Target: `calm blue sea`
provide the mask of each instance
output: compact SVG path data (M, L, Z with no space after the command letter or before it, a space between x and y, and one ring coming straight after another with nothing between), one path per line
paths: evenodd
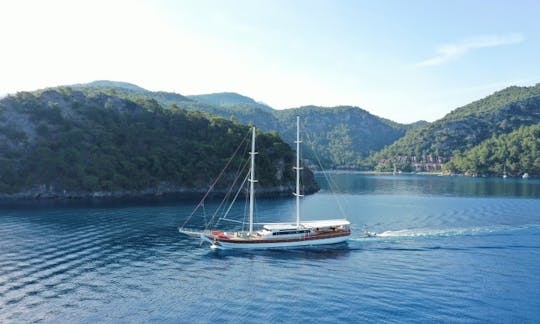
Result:
M215 252L179 234L177 230L191 212L196 203L170 198L129 200L112 202L13 202L0 204L0 323L37 322L64 323L83 322L162 322L187 323L218 322L259 323L276 322L295 323L303 321L326 323L385 322L491 322L499 323L540 322L540 180L500 179L399 175L333 174L331 182L338 188L334 196L323 177L318 176L323 189L317 194L305 197L302 207L303 213L313 219L341 217L341 209L353 223L353 236L346 244L316 249L234 253ZM294 205L293 199L258 200L257 212L259 221L293 220ZM199 226L210 217L218 202L205 204L204 213L195 214L192 226ZM363 225L380 234L375 238L361 238ZM231 218L241 218L245 207L242 203L231 211Z

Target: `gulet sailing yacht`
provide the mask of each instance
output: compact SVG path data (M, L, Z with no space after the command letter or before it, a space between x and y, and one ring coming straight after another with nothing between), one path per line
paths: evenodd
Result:
M254 212L255 189L253 185L257 182L255 175L256 153L255 149L256 131L254 126L252 130L252 136L250 157L249 186L249 229L245 231L224 231L216 229L206 230L196 234L185 230L184 233L193 236L198 235L205 242L209 242L212 249L254 249L287 248L334 244L346 241L351 234L350 223L347 219L334 219L306 221L301 220L300 205L300 200L302 196L300 192L300 174L302 170L300 163L300 120L297 116L296 146L296 183L296 189L293 194L296 198L296 222L286 223L271 223L257 224L261 228L255 231L253 222Z

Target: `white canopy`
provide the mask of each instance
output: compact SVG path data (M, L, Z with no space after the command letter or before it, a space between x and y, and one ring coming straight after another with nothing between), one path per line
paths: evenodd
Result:
M345 219L330 219L332 220L305 221L300 224L304 226L304 227L309 228L333 227L342 226L346 226L351 225L349 221Z
M345 219L332 219L330 220L325 220L305 221L300 223L300 228L320 228L331 227L346 226L351 225L349 221ZM296 224L286 223L274 223L272 224L264 224L263 228L271 231L280 230L293 229L297 229Z

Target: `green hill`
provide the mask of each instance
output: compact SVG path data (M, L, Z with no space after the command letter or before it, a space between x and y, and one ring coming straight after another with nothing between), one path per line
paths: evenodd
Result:
M222 108L227 109L225 113L214 110L204 110L224 117L232 116L242 123L253 123L265 131L277 131L288 144L293 145L295 137L295 116L301 116L303 133L309 138L304 138L304 157L310 160L315 168L318 159L326 167L337 167L356 168L361 167L364 159L372 153L378 151L401 137L410 129L423 125L423 121L408 125L396 123L370 114L361 108L348 106L330 107L309 106L280 110L275 110L265 105L257 103L253 99L233 93L219 93L196 96L189 96L189 98L207 104L217 105Z
M300 115L305 135L303 140L308 146L307 156L311 159L321 159L324 164L336 167L347 167L352 168L359 167L365 158L401 137L405 134L406 130L395 123L390 122L373 115L358 107L344 106L328 108L313 106L307 106L293 109L282 110L275 113L280 125L280 133L285 141L292 142L295 136L295 117Z
M193 192L204 191L216 176L242 140L249 132L248 127L220 118L172 107L165 109L155 99L143 98L127 99L123 97L87 89L58 88L29 93L23 92L0 99L0 196L27 197L83 197L95 195L116 195L173 192ZM292 167L294 156L293 151L277 135L260 133L258 137L258 176L262 190L273 193L290 192L294 186ZM306 191L311 192L317 189L312 173L308 171L305 176ZM218 184L218 188L226 188L234 174L226 174L226 183ZM245 158L245 154L232 162L233 166L239 166Z
M229 119L233 118L244 125L253 124L262 130L272 131L278 128L277 123L270 107L262 108L260 104L256 103L253 99L235 94L229 93L204 95L198 96L189 96L196 98L201 98L201 101L195 100L185 96L175 93L159 91L155 92L150 91L129 83L113 81L96 81L88 83L69 86L78 89L86 89L84 91L99 92L114 96L119 96L129 100L133 100L154 99L165 108L182 109L190 111L197 111ZM242 104L233 104L233 102L242 102ZM227 99L236 98L232 101L227 101Z
M50 89L31 93L23 92L0 100L0 192L18 192L42 186L39 192L55 192L115 192L124 190L177 191L187 187L201 189L207 185L226 155L238 140L237 136L247 124L254 124L262 131L271 132L262 136L272 139L266 143L287 157L291 152L279 138L292 145L295 138L295 116L301 116L304 142L303 155L313 167L320 161L325 167L344 168L360 168L390 171L396 168L403 171L442 171L473 174L499 174L505 162L509 173L515 175L525 172L536 174L537 170L534 144L537 136L535 125L540 124L540 84L532 87L510 87L455 110L436 122L430 123L422 121L406 125L375 116L360 108L348 106L330 107L308 106L282 110L275 110L250 98L234 93L221 93L186 97L175 93L150 91L129 83L106 81L96 81L91 83ZM270 186L283 188L289 185L290 169L283 169L283 163L271 159L268 165L282 165L277 169L271 166L263 176ZM272 174L286 177L273 181ZM518 140L529 145L519 147ZM212 160L217 151L219 157ZM519 148L512 151L510 146Z
M370 114L366 111L357 107L325 107L309 106L291 109L275 110L248 97L228 92L184 97L178 94L151 92L141 88L137 91L133 90L133 85L115 82L98 81L97 86L95 82L84 85L79 85L93 91L102 92L113 95L122 95L126 98L133 100L148 98L154 99L164 106L192 111L199 111L229 119L233 119L245 125L254 124L260 129L269 132L278 132L283 139L290 145L294 144L294 130L295 124L294 117L298 115L302 116L304 130L311 137L304 142L310 146L304 147L304 156L316 165L317 155L325 167L360 167L367 156L382 149L404 135L408 131L426 123L420 122L408 125L396 123Z
M445 168L451 172L475 175L491 175L500 176L505 172L510 176L520 176L526 173L533 175L540 175L540 124L521 127L519 129L507 134L496 136L484 141L464 154L457 155Z
M429 170L440 169L443 164L450 161L453 157L468 151L485 140L495 135L506 134L514 131L523 126L534 125L540 123L540 83L532 87L510 87L495 93L485 98L454 110L443 118L430 124L420 127L409 132L403 137L374 156L372 160L379 170L390 170L395 163L401 170Z

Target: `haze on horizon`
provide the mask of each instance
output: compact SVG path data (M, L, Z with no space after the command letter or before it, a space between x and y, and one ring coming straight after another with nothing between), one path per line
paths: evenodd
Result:
M0 54L0 95L54 86L102 80L130 82L151 90L173 91L185 95L219 92L236 92L280 109L312 104L321 106L356 105L375 115L403 123L441 118L451 110L511 85L533 85L540 82L540 67L537 56L540 51L540 2L526 0L517 2L503 1L377 1L249 1L245 0L223 1L66 1L0 1L0 37L3 45Z

